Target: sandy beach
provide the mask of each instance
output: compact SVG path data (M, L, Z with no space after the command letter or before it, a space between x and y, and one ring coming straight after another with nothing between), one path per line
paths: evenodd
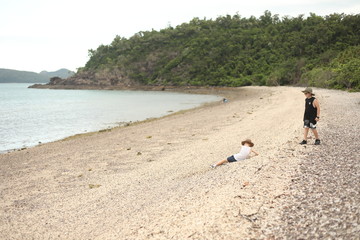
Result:
M96 133L72 137L68 139L0 155L0 239L287 239L274 236L275 231L283 225L284 202L295 191L291 187L296 176L301 170L304 159L319 147L326 156L326 138L323 145L314 147L312 138L306 146L298 145L302 138L302 120L304 109L304 96L300 91L304 88L290 87L243 87L215 93L228 97L229 103L218 102L158 119L130 125ZM360 94L321 89L315 89L316 96L319 100L322 108L322 116L319 126L320 138L324 128L335 127L327 119L333 114L331 104L336 103L338 107L347 106L348 111L353 111L359 116ZM243 161L210 169L210 165L239 151L242 139L250 138L255 144L254 148L260 155ZM360 124L358 118L354 120L354 126ZM275 226L273 231L265 226ZM356 141L359 134L355 134Z

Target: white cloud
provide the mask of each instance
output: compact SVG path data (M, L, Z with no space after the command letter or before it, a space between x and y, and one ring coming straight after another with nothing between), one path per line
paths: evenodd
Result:
M339 9L338 12L339 13L355 14L359 14L360 12L360 3L356 4L352 5L354 6L348 7L344 7Z

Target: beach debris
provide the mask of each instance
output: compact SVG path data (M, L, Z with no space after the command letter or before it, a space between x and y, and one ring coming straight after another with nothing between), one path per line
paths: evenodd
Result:
M261 165L255 172L256 173L260 171L263 167L265 165Z
M250 183L247 181L243 183L243 187L245 187L249 185Z
M89 168L88 171L92 171L92 168Z
M140 152L137 153L138 156L143 154Z
M274 199L280 198L284 196L288 196L291 194L285 193L281 193L281 194L274 196Z
M195 231L195 232L189 235L188 238L192 238L196 233L197 235L197 231Z
M152 136L147 136L148 139L152 138Z
M119 122L115 123L119 126L117 127L127 127L131 125L132 123L132 121L128 121L130 122Z
M127 149L127 150L131 150L131 147L130 147L128 148Z
M112 130L108 128L108 129L99 130L98 132L100 133L103 132L110 132Z
M98 188L102 185L98 184L89 184L89 188L91 189Z
M120 127L125 127L130 125L131 124L131 120L130 122L117 122L116 124Z

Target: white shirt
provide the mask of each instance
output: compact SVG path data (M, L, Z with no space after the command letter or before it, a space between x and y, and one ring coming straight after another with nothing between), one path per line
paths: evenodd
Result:
M239 153L235 154L234 153L234 157L237 161L241 160L245 160L248 157L251 152L251 147L246 146L242 146Z

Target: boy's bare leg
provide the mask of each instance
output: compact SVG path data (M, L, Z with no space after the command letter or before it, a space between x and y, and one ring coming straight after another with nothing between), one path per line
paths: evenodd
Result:
M304 128L304 140L307 141L308 131L309 133L309 128ZM315 133L314 132L314 134L315 134Z
M319 139L319 137L318 133L316 129L312 129L312 131L315 137L315 139Z
M220 161L214 165L219 166L223 164L229 162L225 159L221 161Z

